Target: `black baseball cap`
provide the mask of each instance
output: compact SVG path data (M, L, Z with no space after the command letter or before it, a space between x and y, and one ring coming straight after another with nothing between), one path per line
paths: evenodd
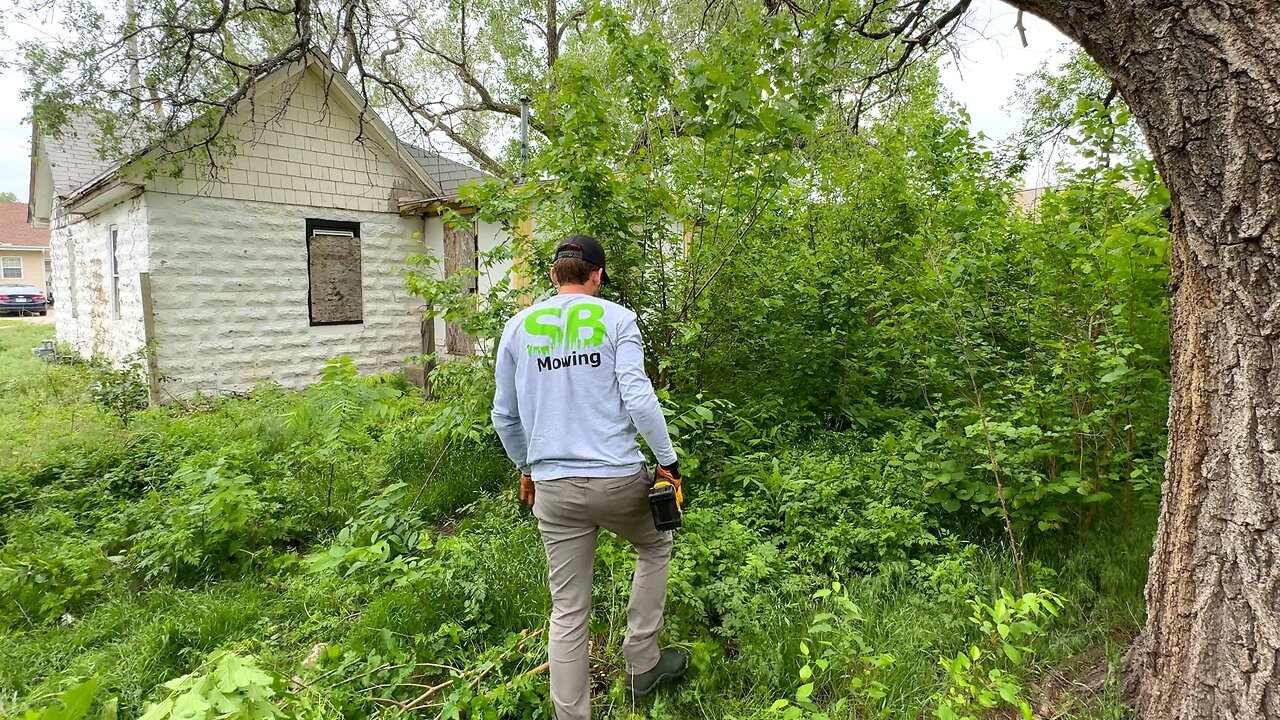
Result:
M582 259L594 265L605 271L605 253L600 243L595 237L582 234L575 234L566 238L557 250L554 260L559 260L563 258L577 258ZM610 279L606 270L602 275L602 284L608 284ZM566 245L577 245L581 250L566 249Z

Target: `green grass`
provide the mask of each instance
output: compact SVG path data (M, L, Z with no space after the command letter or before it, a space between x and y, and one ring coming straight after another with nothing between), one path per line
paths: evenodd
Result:
M84 676L101 678L100 696L118 695L122 718L136 717L170 678L194 671L217 649L252 655L279 677L282 707L316 717L368 717L442 679L452 665L484 698L458 698L458 703L502 702L504 717L545 717L545 675L522 676L545 659L540 637L549 607L542 550L535 522L514 500L508 463L493 443L441 442L430 435L435 407L410 391L377 401L387 384L350 380L296 394L265 387L248 398L221 399L191 411L159 407L134 416L127 426L86 400L84 370L72 365L45 366L29 354L48 329L18 324L0 328L0 425L6 438L0 470L8 480L0 493L0 592L0 667L0 717L12 714ZM598 716L606 718L772 718L772 705L804 685L802 641L815 653L831 643L832 670L816 679L815 700L837 718L928 716L948 682L937 660L983 642L970 622L969 598L989 601L1018 580L998 526L935 511L915 498L919 478L883 470L884 448L859 438L834 436L788 450L787 460L833 493L900 494L894 513L864 516L859 506L826 507L804 483L793 497L726 475L703 478L678 539L668 606L668 640L692 650L696 664L687 684L641 708L632 708L622 692L622 641L632 560L626 544L606 537L598 552L592 633ZM1125 643L1142 623L1142 589L1154 526L1155 508L1143 505L1127 522L1116 507L1081 538L1074 530L1024 537L1026 589L1051 588L1067 600L1062 612L1033 643L1036 653L1014 672L1028 688L1084 653L1102 653L1112 670L1100 696L1058 703L1066 718L1122 719L1116 668ZM408 533L430 539L387 560L309 571L307 556L347 542L354 546ZM830 635L809 631L814 617L832 606L812 593L839 580L862 615L840 619ZM146 574L138 561L141 536L171 548L175 565ZM870 699L853 691L854 677L879 682L884 696ZM402 485L401 500L376 504L380 489ZM934 544L901 544L924 527ZM330 649L314 667L302 663L318 646ZM884 655L893 661L873 669L868 659ZM290 691L286 679L298 676L305 689Z
M40 363L30 351L43 340L53 338L53 326L49 324L40 324L0 319L0 377L7 378L26 376L34 372Z
M97 439L108 441L115 433L117 423L111 420L98 408L86 402L76 368L65 365L46 364L31 352L43 340L53 336L52 325L0 320L0 412L0 458L5 458L3 467L24 466L36 458L47 456L66 444L91 442Z

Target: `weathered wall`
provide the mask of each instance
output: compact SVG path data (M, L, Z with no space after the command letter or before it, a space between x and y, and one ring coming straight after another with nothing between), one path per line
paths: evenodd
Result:
M441 220L400 217L396 211L400 199L422 195L427 190L400 157L375 140L370 126L310 69L262 90L225 131L238 140L233 157L222 157L214 175L194 164L187 177L145 177L132 170L130 180L146 186L144 197L65 226L57 219L53 232L59 336L87 354L106 354L117 359L144 345L136 277L143 269L151 273L156 365L166 394L247 390L265 380L296 388L317 380L326 361L349 354L364 373L398 370L406 357L422 354L421 300L408 295L403 284L407 258L432 238L437 256L441 249ZM308 303L306 219L360 222L364 322L350 325L311 326ZM141 252L142 263L121 264L122 319L113 322L97 311L109 305L105 227L120 224L122 254ZM492 249L498 242L498 227L485 225L480 232L481 249ZM69 313L70 281L75 278L77 313ZM149 232L149 261L136 236ZM436 338L442 346L445 331L441 322Z
M394 212L399 198L422 195L415 178L372 136L372 126L361 124L357 110L348 106L333 88L327 88L317 70L309 68L257 94L229 124L225 136L236 139L234 157L219 157L219 167L211 180L207 170L194 163L185 178L156 177L148 187L158 192L369 212Z
M499 224L478 222L476 237L479 253L491 252L508 239ZM427 251L436 258L444 258L444 229L443 220L438 217L426 218L426 226L423 235ZM481 296L504 278L511 270L511 264L508 260L487 271L482 266L478 280L478 291ZM446 328L446 322L438 316L435 320L435 335L437 349L443 351ZM496 349L479 343L476 348L477 352L484 354L492 354ZM442 355L440 360L452 359ZM439 271L443 273L442 266Z
M69 344L84 357L102 357L119 362L145 346L139 275L148 271L147 211L143 197L139 196L105 209L91 217L63 215L54 219L51 233L50 248L54 279L54 295L57 309L55 325L57 340ZM108 233L111 225L117 228L119 314L113 314L111 301L112 285Z
M402 218L395 212L399 199L426 191L399 158L374 139L372 130L312 68L259 93L227 129L238 141L234 156L223 160L213 179L196 170L183 179L157 177L149 186L157 366L168 392L245 390L265 380L296 388L317 380L326 361L349 354L364 373L398 370L406 357L423 352L417 300L404 291L405 260L421 248L422 218ZM360 223L364 322L356 325L311 326L310 322L305 222L307 218Z
M406 357L421 353L419 301L404 290L405 260L420 249L421 219L396 215L264 202L147 193L148 224L151 232L151 270L158 366L166 392L182 395L193 392L244 391L265 380L296 388L317 381L325 362L342 355L352 356L362 373L398 370ZM363 306L363 323L354 325L310 326L305 222L307 218L360 223Z

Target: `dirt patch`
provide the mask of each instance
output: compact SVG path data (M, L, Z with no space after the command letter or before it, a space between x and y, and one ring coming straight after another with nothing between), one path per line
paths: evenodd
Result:
M613 683L625 669L603 654L597 654L597 650L607 647L607 636L600 633L594 633L589 642L589 655L591 686L593 695L603 696L608 693Z
M1034 700L1032 704L1036 719L1053 720L1066 717L1083 707L1091 705L1101 694L1111 673L1104 647L1094 646L1078 654L1045 674L1032 688Z

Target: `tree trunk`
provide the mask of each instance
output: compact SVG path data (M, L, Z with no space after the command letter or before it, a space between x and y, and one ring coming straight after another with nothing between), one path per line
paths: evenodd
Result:
M1168 456L1159 524L1146 592L1148 620L1126 657L1125 691L1141 717L1200 719L1280 718L1280 439L1280 246L1280 4L1273 0L1014 0L1010 4L1045 18L1081 44L1113 78L1146 135L1172 197L1171 294L1172 376Z
M558 60L560 37L558 15L558 0L546 0L546 31L547 53L547 67L549 77Z

